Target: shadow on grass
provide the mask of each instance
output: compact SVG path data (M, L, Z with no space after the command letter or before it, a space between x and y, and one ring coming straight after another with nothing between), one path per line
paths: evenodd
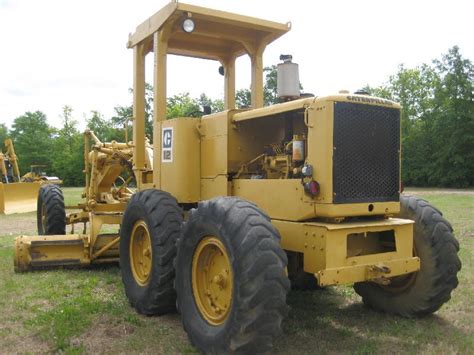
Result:
M275 343L275 348L278 353L331 353L335 352L356 353L431 352L442 349L446 352L468 353L473 346L472 335L467 334L452 324L436 314L420 319L408 319L376 312L363 305L360 299L350 287L336 287L313 291L290 291L287 301L290 307L290 311L283 323L283 336Z
M115 271L120 272L119 263L119 261L101 264L93 264L84 266L78 265L51 266L43 266L37 267L33 270L29 270L26 272L39 273L49 271L49 272L72 271L76 271L81 272L88 273L92 271Z

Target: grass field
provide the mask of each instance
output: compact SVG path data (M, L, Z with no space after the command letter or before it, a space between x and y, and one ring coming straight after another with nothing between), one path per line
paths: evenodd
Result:
M149 317L138 315L129 306L123 291L118 267L97 268L92 270L59 270L17 274L13 273L13 241L18 234L36 234L35 213L0 217L0 353L49 353L53 352L78 353L194 353L181 326L179 315L173 314L161 317ZM460 255L463 265L459 278L460 284L453 293L451 301L435 314L424 319L406 319L379 314L364 307L350 286L332 287L319 291L291 291L287 299L291 310L283 325L284 333L276 342L274 349L276 353L414 353L472 353L474 348L474 193L470 191L448 190L411 190L410 192L422 196L443 211L446 218L452 223L461 246ZM79 201L81 189L65 188L66 204L73 204Z

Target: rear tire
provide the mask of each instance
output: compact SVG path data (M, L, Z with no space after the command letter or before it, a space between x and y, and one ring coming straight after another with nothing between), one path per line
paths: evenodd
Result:
M306 291L322 290L323 288L318 285L316 277L313 274L304 272L305 271L301 271L296 274L290 276L291 286L291 288L295 290Z
M461 263L458 257L459 244L453 235L453 229L447 220L443 218L441 212L430 205L424 200L413 196L401 196L401 211L399 217L414 220L414 242L415 254L420 258L421 268L417 273L393 278L392 285L383 286L370 282L356 283L353 288L362 297L364 304L376 310L408 317L415 317L427 315L436 311L446 302L450 299L452 290L458 286L457 272L461 269Z
M309 291L316 290L320 290L323 288L318 285L316 277L312 274L304 271L304 258L303 254L289 251L286 252L288 259L288 277L290 281L292 289L296 290Z
M37 206L37 226L39 235L64 235L66 232L66 217L64 199L62 191L57 185L52 185L48 184L40 187L38 195Z
M176 260L176 288L178 295L178 306L181 313L183 325L192 344L200 351L205 353L258 352L268 351L271 347L273 340L281 331L281 323L287 311L286 295L291 285L284 271L288 261L285 252L281 249L279 232L272 226L269 218L254 205L249 202L234 197L220 197L208 201L200 202L198 208L191 211L182 236L178 243L178 254Z
M182 212L174 198L167 192L151 189L135 193L128 204L124 214L120 231L120 262L121 272L126 294L130 303L139 313L148 315L169 313L175 310L176 298L176 293L174 289L174 281L175 273L173 264L176 254L176 241L179 237L181 231L182 217Z

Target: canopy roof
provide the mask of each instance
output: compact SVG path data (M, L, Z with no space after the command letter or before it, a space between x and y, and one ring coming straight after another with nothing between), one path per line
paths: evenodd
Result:
M291 23L283 24L251 17L180 3L173 1L152 16L137 27L135 33L130 34L127 47L131 48L142 42L148 52L153 50L153 33L166 28L169 29L168 46L168 53L200 58L218 60L222 61L248 53L254 53L260 47L265 46L290 30ZM184 32L181 27L183 20L189 17L195 22L195 30L191 33Z

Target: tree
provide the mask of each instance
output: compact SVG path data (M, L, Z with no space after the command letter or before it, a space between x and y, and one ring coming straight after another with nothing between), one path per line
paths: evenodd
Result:
M264 93L264 105L267 106L278 103L279 101L277 89L277 78L278 74L276 65L272 65L272 66L263 68L263 71L265 76ZM301 83L300 86L301 88Z
M277 86L277 73L278 73L276 64L262 69L265 76L265 82L263 90L264 100L264 106L267 106L281 102L278 97ZM251 107L251 91L248 89L239 89L236 93L236 106L240 108ZM300 91L303 87L300 82Z
M82 172L84 168L83 145L83 135L78 132L77 125L77 121L72 116L73 109L69 106L63 106L63 128L57 131L53 144L54 148L53 159L53 170L56 175L61 178L66 186L83 186L84 180L84 176Z
M0 124L0 144L1 146L0 151L3 151L4 146L3 145L6 138L7 140L8 136L8 130L5 124L1 123L3 124Z
M112 120L107 120L100 112L96 111L91 111L91 117L87 119L87 128L93 131L98 138L103 142L109 142L113 140L121 142L125 141L125 125L128 129L128 139L130 140L132 136L132 130L131 123L126 120L122 121L124 122L122 126L119 125L119 123L114 124Z
M248 89L240 89L236 91L236 107L239 108L247 108L251 106L251 91Z
M402 179L406 184L421 185L430 183L431 177L432 166L427 162L426 157L432 154L434 134L432 131L434 103L433 104L434 88L439 80L439 77L432 67L424 64L411 70L400 66L397 74L390 77L390 91L392 95L392 99L400 103L402 107L401 121L402 129L402 152L403 156L402 165ZM430 184L435 184L432 180Z
M440 79L435 89L434 131L436 132L436 148L433 153L433 158L437 168L433 175L442 186L463 187L474 185L474 110L473 91L474 67L472 61L463 58L458 47L454 46L439 60L435 60L434 64Z
M389 79L388 83L376 88L369 88L371 94L400 102L402 109L402 179L406 185L423 186L439 186L462 187L474 185L474 116L473 93L473 66L470 60L462 58L458 47L453 47L439 60L434 60L432 65L425 64L411 69L400 66L398 72Z
M145 83L145 133L148 138L152 141L153 137L153 122L152 124L153 116L153 87L150 83ZM132 122L133 116L133 107L131 103L130 105L126 106L119 106L114 107L115 115L111 119L112 125L116 128L123 128L127 121ZM132 95L134 90L130 87L129 91Z
M198 100L191 98L189 93L183 93L181 94L175 95L167 99L167 118L186 117L198 117L202 116L201 109Z
M219 99L213 100L205 95L206 94L202 93L201 94L198 100L198 103L201 107L208 106L211 108L211 113L213 113L220 112L224 110L224 104L223 100Z
M96 111L91 111L91 117L87 119L87 128L93 131L97 137L103 141L108 141L109 131L111 127L111 123L106 120L100 112Z
M407 69L403 65L399 65L398 72L394 75L390 76L388 83L375 88L367 86L365 89L369 94L399 102L402 107L401 115L402 155L402 180L404 184L413 185L419 185L426 181L430 169L426 163L426 154L430 154L429 151L431 144L429 141L431 136L425 133L429 129L428 125L431 124L430 117L434 87L434 83L437 79L436 75L431 67L425 65L411 69Z
M30 166L34 164L43 164L51 167L52 159L52 129L47 123L47 119L44 113L38 111L34 112L28 112L16 118L13 123L10 135L14 143L16 154L18 157L20 172L23 174L30 170Z
M67 105L63 107L63 128L59 130L59 138L64 138L67 147L71 152L74 147L75 139L79 133L77 127L78 121L72 117L72 111L73 111L71 107Z

